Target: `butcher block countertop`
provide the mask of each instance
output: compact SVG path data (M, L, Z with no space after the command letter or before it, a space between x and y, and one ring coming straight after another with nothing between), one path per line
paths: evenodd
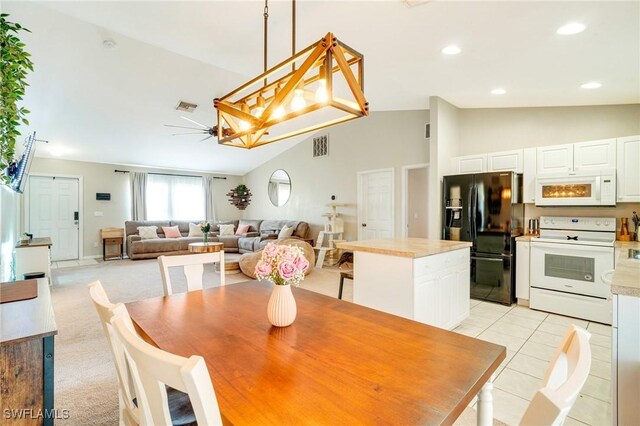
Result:
M442 253L471 247L471 242L455 241L433 240L420 238L397 238L393 239L387 239L367 240L336 243L337 248L345 250L360 251L402 257L417 258L435 255Z
M640 297L640 260L628 257L628 249L640 250L640 242L628 242L616 241L615 246L619 252L615 265L615 271L612 278L611 291L614 294L624 295L629 296Z

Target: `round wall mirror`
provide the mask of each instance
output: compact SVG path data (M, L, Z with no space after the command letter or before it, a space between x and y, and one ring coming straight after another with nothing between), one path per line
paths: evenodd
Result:
M268 185L268 193L271 203L275 206L279 207L285 205L289 198L291 191L291 181L289 176L286 171L279 169L272 173Z

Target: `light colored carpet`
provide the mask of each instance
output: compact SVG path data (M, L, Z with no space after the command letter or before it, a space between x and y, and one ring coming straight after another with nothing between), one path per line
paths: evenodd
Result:
M127 302L161 296L163 292L159 268L156 260L116 260L89 265L52 270L53 284L52 298L59 332L55 342L55 405L59 410L66 409L70 411L70 419L55 421L60 425L118 425L117 381L107 342L85 285L96 280L101 281L112 302ZM315 270L307 276L301 287L337 298L339 280L338 270L324 268ZM213 272L213 266L208 264L205 268L205 288L219 286L219 275ZM184 291L186 287L184 276L177 270L172 272L171 278L176 292ZM227 274L227 285L248 280L244 274ZM352 284L346 279L343 299L352 301Z

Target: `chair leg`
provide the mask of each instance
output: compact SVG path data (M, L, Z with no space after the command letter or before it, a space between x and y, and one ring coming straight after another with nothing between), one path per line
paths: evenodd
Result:
M340 277L339 292L338 299L342 299L343 287L345 277L343 276Z

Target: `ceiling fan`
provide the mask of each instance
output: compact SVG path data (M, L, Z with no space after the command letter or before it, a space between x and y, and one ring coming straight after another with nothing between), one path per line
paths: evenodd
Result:
M199 127L192 127L182 126L176 125L166 124L163 126L183 129L192 130L194 131L189 132L175 133L171 136L186 135L191 135L193 134L208 135L199 141L201 142L211 138L212 137L217 136L217 127L210 127L183 116L181 118L190 122L194 125Z

